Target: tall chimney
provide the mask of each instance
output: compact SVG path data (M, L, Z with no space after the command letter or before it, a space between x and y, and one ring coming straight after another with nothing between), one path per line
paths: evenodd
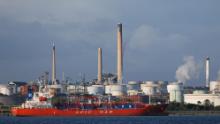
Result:
M120 84L122 84L122 77L123 63L123 57L122 59L123 55L122 50L123 49L122 46L122 25L120 22L117 26L117 82Z
M56 84L56 67L55 54L55 44L53 44L52 55L52 84Z
M205 70L206 74L206 87L209 87L210 77L210 58L208 56L206 59L206 65L205 63L206 72Z
M100 84L101 84L102 80L102 48L98 48L98 79L97 83Z

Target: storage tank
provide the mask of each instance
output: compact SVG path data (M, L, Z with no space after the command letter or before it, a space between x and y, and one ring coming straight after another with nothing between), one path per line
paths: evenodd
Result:
M111 94L111 85L105 85L105 94Z
M104 93L104 86L102 85L92 85L87 87L88 94L95 95L103 95Z
M129 81L127 86L127 90L138 90L136 91L140 90L140 83L136 81Z
M174 83L170 83L167 87L167 88L169 95L169 101L172 102L176 102L180 103L183 102L183 83L182 83L172 82Z
M193 94L204 94L208 93L204 90L197 90L193 91Z
M84 93L84 86L78 85L69 85L68 84L67 91L69 94L73 94Z
M0 87L0 93L4 95L11 95L13 91L12 92L12 88L11 88L7 85L1 84Z
M113 96L121 96L126 94L127 89L126 85L120 84L113 84L111 85L106 85L105 88L105 94L111 94Z
M211 81L210 84L210 91L213 91L211 92L216 91L220 91L220 81Z
M140 87L140 83L136 81L129 81L127 85L127 94L130 95L137 95L139 93Z
M141 83L141 88L142 92L146 95L155 95L156 93L157 88L158 86L157 82L153 81L145 81L142 85Z
M158 81L157 84L158 84L157 93L164 94L164 93L168 93L167 90L168 81Z
M138 95L139 91L135 90L127 90L127 94L130 96L134 95Z
M126 85L119 84L117 85L111 85L111 92L112 96L121 96L126 94L127 89Z
M63 90L64 92L63 86L59 84L56 84L52 85L48 85L49 90L50 94L50 95L54 95L58 93L59 94L60 93L64 93Z

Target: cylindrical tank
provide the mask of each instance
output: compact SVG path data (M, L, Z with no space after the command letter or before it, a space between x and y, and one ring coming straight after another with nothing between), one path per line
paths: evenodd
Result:
M167 90L168 81L158 81L157 84L158 84L157 93L164 94L164 93L168 93Z
M105 85L105 94L111 94L111 85Z
M122 85L120 84L118 85L111 85L111 92L112 96L121 96L126 94L127 89L126 85Z
M203 90L197 90L193 91L193 94L206 94L207 92Z
M127 90L127 94L130 96L134 95L138 95L139 91L135 90Z
M210 84L210 91L220 91L220 81L211 81Z
M142 92L146 95L155 95L156 93L156 89L157 91L158 86L157 82L153 81L145 81L142 85L141 83L141 88Z
M11 95L12 93L12 89L7 85L1 84L0 87L0 93L6 95Z
M183 84L182 83L172 82L174 83L170 83L167 87L167 88L169 95L169 101L172 102L176 102L180 103L183 102Z
M82 93L84 92L84 86L78 85L69 85L68 84L67 91L69 94Z
M145 81L144 84L152 85L158 83L155 81Z
M128 90L138 90L136 91L140 90L140 83L135 81L129 81L127 87Z
M143 93L146 95L155 95L156 93L156 89L157 89L156 85L150 84L152 85L146 84L141 84L142 89L141 87Z
M107 94L111 94L113 96L121 96L126 94L127 89L126 85L118 84L114 84L110 85L106 85L105 88L105 93Z
M104 93L104 86L102 85L91 85L93 86L88 86L87 89L88 93L92 95L103 95Z
M52 85L48 85L49 90L50 94L50 95L54 95L58 93L63 93L63 86L59 84L56 84Z

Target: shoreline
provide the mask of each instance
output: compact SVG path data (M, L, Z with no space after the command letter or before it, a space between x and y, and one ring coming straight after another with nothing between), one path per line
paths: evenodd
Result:
M167 116L178 116L187 115L198 116L202 115L200 116L207 115L211 115L215 116L216 115L220 115L220 111L166 111L170 114Z

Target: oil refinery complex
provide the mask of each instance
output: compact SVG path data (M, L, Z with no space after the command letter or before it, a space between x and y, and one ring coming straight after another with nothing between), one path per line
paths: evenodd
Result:
M103 74L102 67L103 66L102 59L102 48L98 48L97 67L98 72L97 79L87 82L84 80L77 82L72 82L68 80L60 81L56 78L56 53L55 45L53 45L52 52L52 63L51 82L47 71L37 81L33 81L28 83L24 82L18 82L12 81L7 84L0 84L0 103L10 105L20 105L11 109L12 115L17 116L38 116L42 115L49 116L100 116L104 115L109 116L132 116L155 115L162 115L167 105L171 102L197 104L206 104L207 102L215 106L220 106L220 81L210 81L209 74L210 59L206 58L205 68L206 66L206 85L202 88L197 89L195 88L185 88L183 83L177 81L173 82L163 81L133 81L123 82L123 68L122 25L121 23L117 25L117 73L115 74L107 73Z

